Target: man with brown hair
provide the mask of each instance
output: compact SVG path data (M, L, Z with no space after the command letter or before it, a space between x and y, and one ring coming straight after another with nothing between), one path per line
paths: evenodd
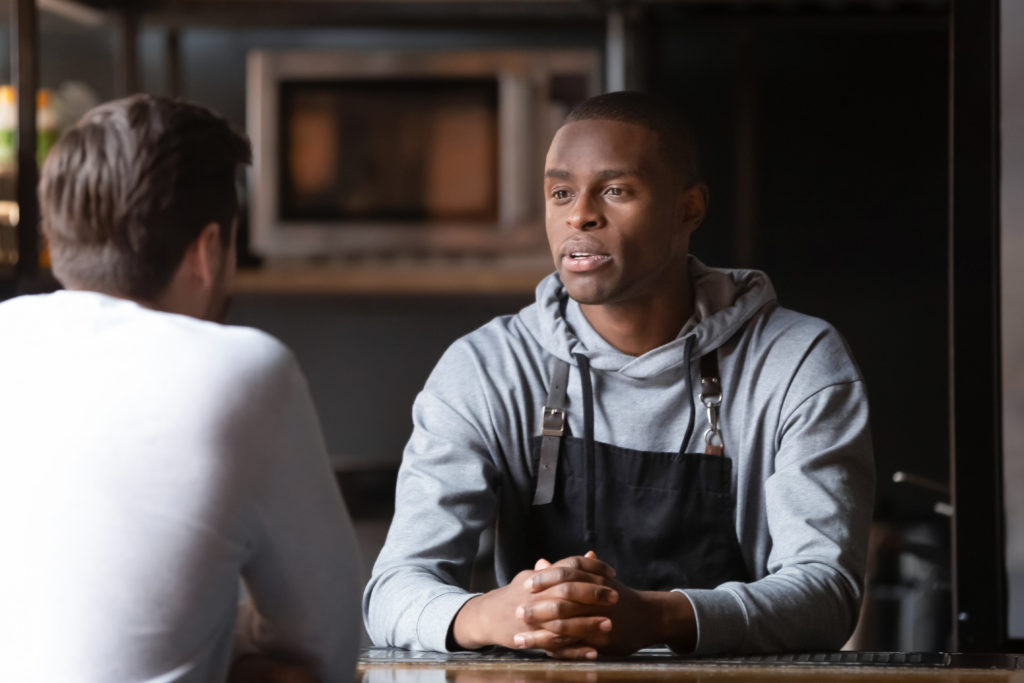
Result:
M8 558L0 572L5 673L13 680L138 681L223 681L235 654L262 653L299 663L326 680L350 680L358 644L358 558L350 521L336 488L305 379L289 351L272 337L252 329L220 325L234 272L237 170L250 161L249 144L224 119L198 106L150 96L135 96L95 108L61 138L42 169L39 196L55 274L68 289L48 295L20 297L0 304L0 348L4 380L0 408L5 474L0 480L0 531ZM252 599L238 615L238 577L243 578Z

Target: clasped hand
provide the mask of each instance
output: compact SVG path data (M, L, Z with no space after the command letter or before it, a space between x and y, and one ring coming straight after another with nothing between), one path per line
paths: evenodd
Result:
M583 556L572 556L553 563L539 559L534 569L520 572L508 585L468 601L455 620L454 637L459 644L470 649L492 644L518 649L542 649L555 658L592 659L601 654L628 654L653 642L652 625L658 621L654 606L645 601L642 594L617 581L613 568L589 552Z

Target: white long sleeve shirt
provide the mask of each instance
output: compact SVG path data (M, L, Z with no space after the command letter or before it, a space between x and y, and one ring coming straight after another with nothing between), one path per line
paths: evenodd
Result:
M306 383L291 353L272 337L252 329L225 326L149 309L95 292L67 292L18 298L0 304L0 533L4 555L0 567L0 655L6 679L24 681L223 681L238 631L247 648L302 658L317 667L325 681L351 680L359 642L359 561L351 525L332 476ZM255 608L238 617L238 577L244 579Z

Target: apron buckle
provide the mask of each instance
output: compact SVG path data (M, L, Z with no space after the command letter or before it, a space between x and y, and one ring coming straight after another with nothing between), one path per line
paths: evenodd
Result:
M542 424L541 436L548 436L559 437L563 436L566 422L566 411L561 409L544 406L542 410L541 426Z

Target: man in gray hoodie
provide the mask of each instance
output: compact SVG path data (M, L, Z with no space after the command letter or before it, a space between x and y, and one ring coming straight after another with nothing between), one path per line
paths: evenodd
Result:
M711 269L689 254L689 238L705 216L708 189L699 180L693 139L669 106L641 93L613 93L590 99L575 109L553 138L545 168L546 230L557 272L540 282L535 302L515 315L501 317L457 341L443 355L413 407L414 429L399 474L394 521L363 598L366 626L376 644L441 651L484 647L537 648L559 657L590 658L661 644L696 655L839 648L856 625L873 501L874 474L864 382L840 335L824 321L781 308L764 272ZM494 565L498 588L480 593L468 589L482 532L495 530Z

